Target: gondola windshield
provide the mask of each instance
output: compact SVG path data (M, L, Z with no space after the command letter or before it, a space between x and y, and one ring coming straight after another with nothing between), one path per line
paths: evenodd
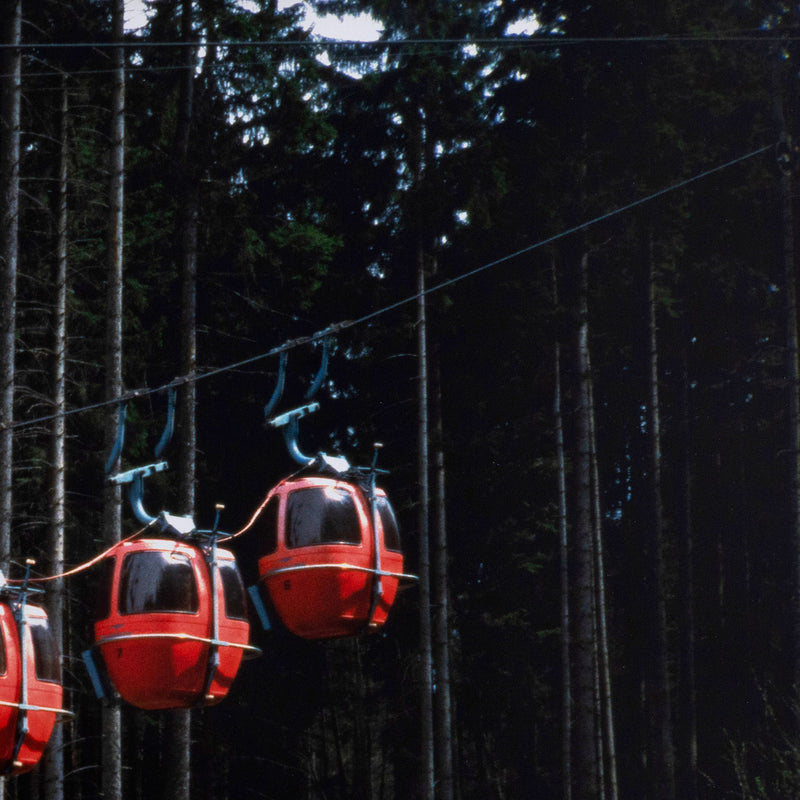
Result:
M144 551L127 554L123 563L120 583L120 613L124 615L153 612L173 612L196 613L200 607L196 580L189 557L182 553L157 551Z
M331 543L353 544L358 545L361 541L361 529L358 514L352 494L342 487L328 486L299 489L291 493L287 500L286 546L292 548Z

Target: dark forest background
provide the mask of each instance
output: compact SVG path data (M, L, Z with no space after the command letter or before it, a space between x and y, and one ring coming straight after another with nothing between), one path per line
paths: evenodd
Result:
M258 357L291 340L285 403L299 402L321 358L316 334L339 322L319 411L301 424L301 444L369 464L375 440L401 526L408 571L420 568L420 278L424 278L430 413L430 472L446 476L443 496L431 491L431 519L446 518L450 720L436 726L436 800L559 798L800 798L800 719L798 713L800 542L794 222L800 9L768 0L715 2L319 1L307 4L326 14L371 13L383 32L376 43L323 42L303 28L300 5L279 8L273 0L194 0L188 37L180 0L152 0L146 26L125 36L125 170L122 364L124 390L152 389L181 376L181 265L187 196L196 197L196 520L207 528L220 502L226 531L242 527L274 483L295 469L277 432L264 428L263 410L277 379L278 357ZM106 0L23 0L11 575L28 556L47 574L53 340L59 156L66 143L68 225L66 416L66 567L83 563L106 547L103 520L106 319L108 184L112 90L112 4ZM243 665L231 694L219 707L191 712L191 797L313 800L422 798L424 689L420 690L420 586L408 587L378 635L315 643L252 629L264 656ZM8 797L102 797L101 710L79 655L91 642L92 577L82 574L65 581L63 670L66 704L76 716L61 723L63 771L56 784L38 772L6 783ZM123 797L156 797L169 766L168 714L122 709ZM130 404L123 466L147 463L164 423L166 395L146 390ZM148 481L147 508L176 508L178 469ZM536 33L509 34L511 24L536 19ZM441 779L441 747L452 756L452 778ZM186 71L193 79L193 106L183 106ZM435 696L445 683L440 667L429 688ZM138 528L125 506L124 534Z

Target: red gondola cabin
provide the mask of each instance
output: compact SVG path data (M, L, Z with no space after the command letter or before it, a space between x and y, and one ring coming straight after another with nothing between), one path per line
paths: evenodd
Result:
M398 530L393 511L383 490L375 489L375 513L365 491L350 482L322 477L298 477L283 481L269 493L254 519L252 530L259 547L258 569L275 610L288 630L301 637L312 639L348 636L377 629L383 625L395 598L403 567Z
M111 681L124 701L143 709L163 709L215 704L224 698L236 676L244 651L255 649L248 646L249 626L242 582L232 554L224 549L216 549L216 586L212 591L211 570L201 549L191 544L167 539L141 539L119 543L103 561L95 621L95 644L99 649ZM213 662L215 653L219 662L214 670Z
M59 661L46 612L41 607L24 605L24 624L18 624L9 601L3 600L0 604L0 773L7 775L16 775L29 771L38 763L49 740L57 715L61 710L63 690L60 681ZM24 630L24 635L20 637L20 629Z

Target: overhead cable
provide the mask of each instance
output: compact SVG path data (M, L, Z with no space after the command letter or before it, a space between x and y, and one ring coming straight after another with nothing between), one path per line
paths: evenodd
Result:
M541 48L558 48L568 46L609 45L700 44L739 43L783 43L800 39L798 34L780 34L773 31L742 33L662 34L639 36L568 36L555 33L467 38L409 38L358 40L319 38L300 39L226 40L199 40L195 41L173 40L154 41L138 38L128 38L121 41L108 40L73 42L38 42L0 43L0 49L30 50L115 49L207 48L212 47L224 48L347 49L398 49L434 46L440 47Z
M167 383L154 387L145 387L126 392L117 397L29 420L23 420L0 426L0 430L17 429L113 405L214 377L280 354L284 352L322 340L331 335L363 324L429 295L551 244L627 212L635 208L755 157L775 148L775 144L769 144L737 157L607 212L511 253L443 281L433 286L380 308L355 319L338 322L310 335L288 340L262 353L203 372L180 376Z

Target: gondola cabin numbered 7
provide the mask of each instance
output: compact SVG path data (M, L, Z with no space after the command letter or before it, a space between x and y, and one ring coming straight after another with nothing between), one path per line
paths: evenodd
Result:
M396 596L399 580L404 577L398 530L393 511L383 490L375 489L372 501L368 492L355 483L328 477L297 477L283 481L270 492L254 518L252 530L259 544L258 572L275 610L288 630L303 638L315 639L348 636L378 629L384 624Z
M213 563L209 562L201 548L189 543L167 539L140 539L119 543L101 563L101 575L95 619L95 646L99 649L111 683L126 702L143 709L163 709L215 704L225 697L238 671L244 652L248 650L249 626L242 582L232 554L225 549L216 549Z

